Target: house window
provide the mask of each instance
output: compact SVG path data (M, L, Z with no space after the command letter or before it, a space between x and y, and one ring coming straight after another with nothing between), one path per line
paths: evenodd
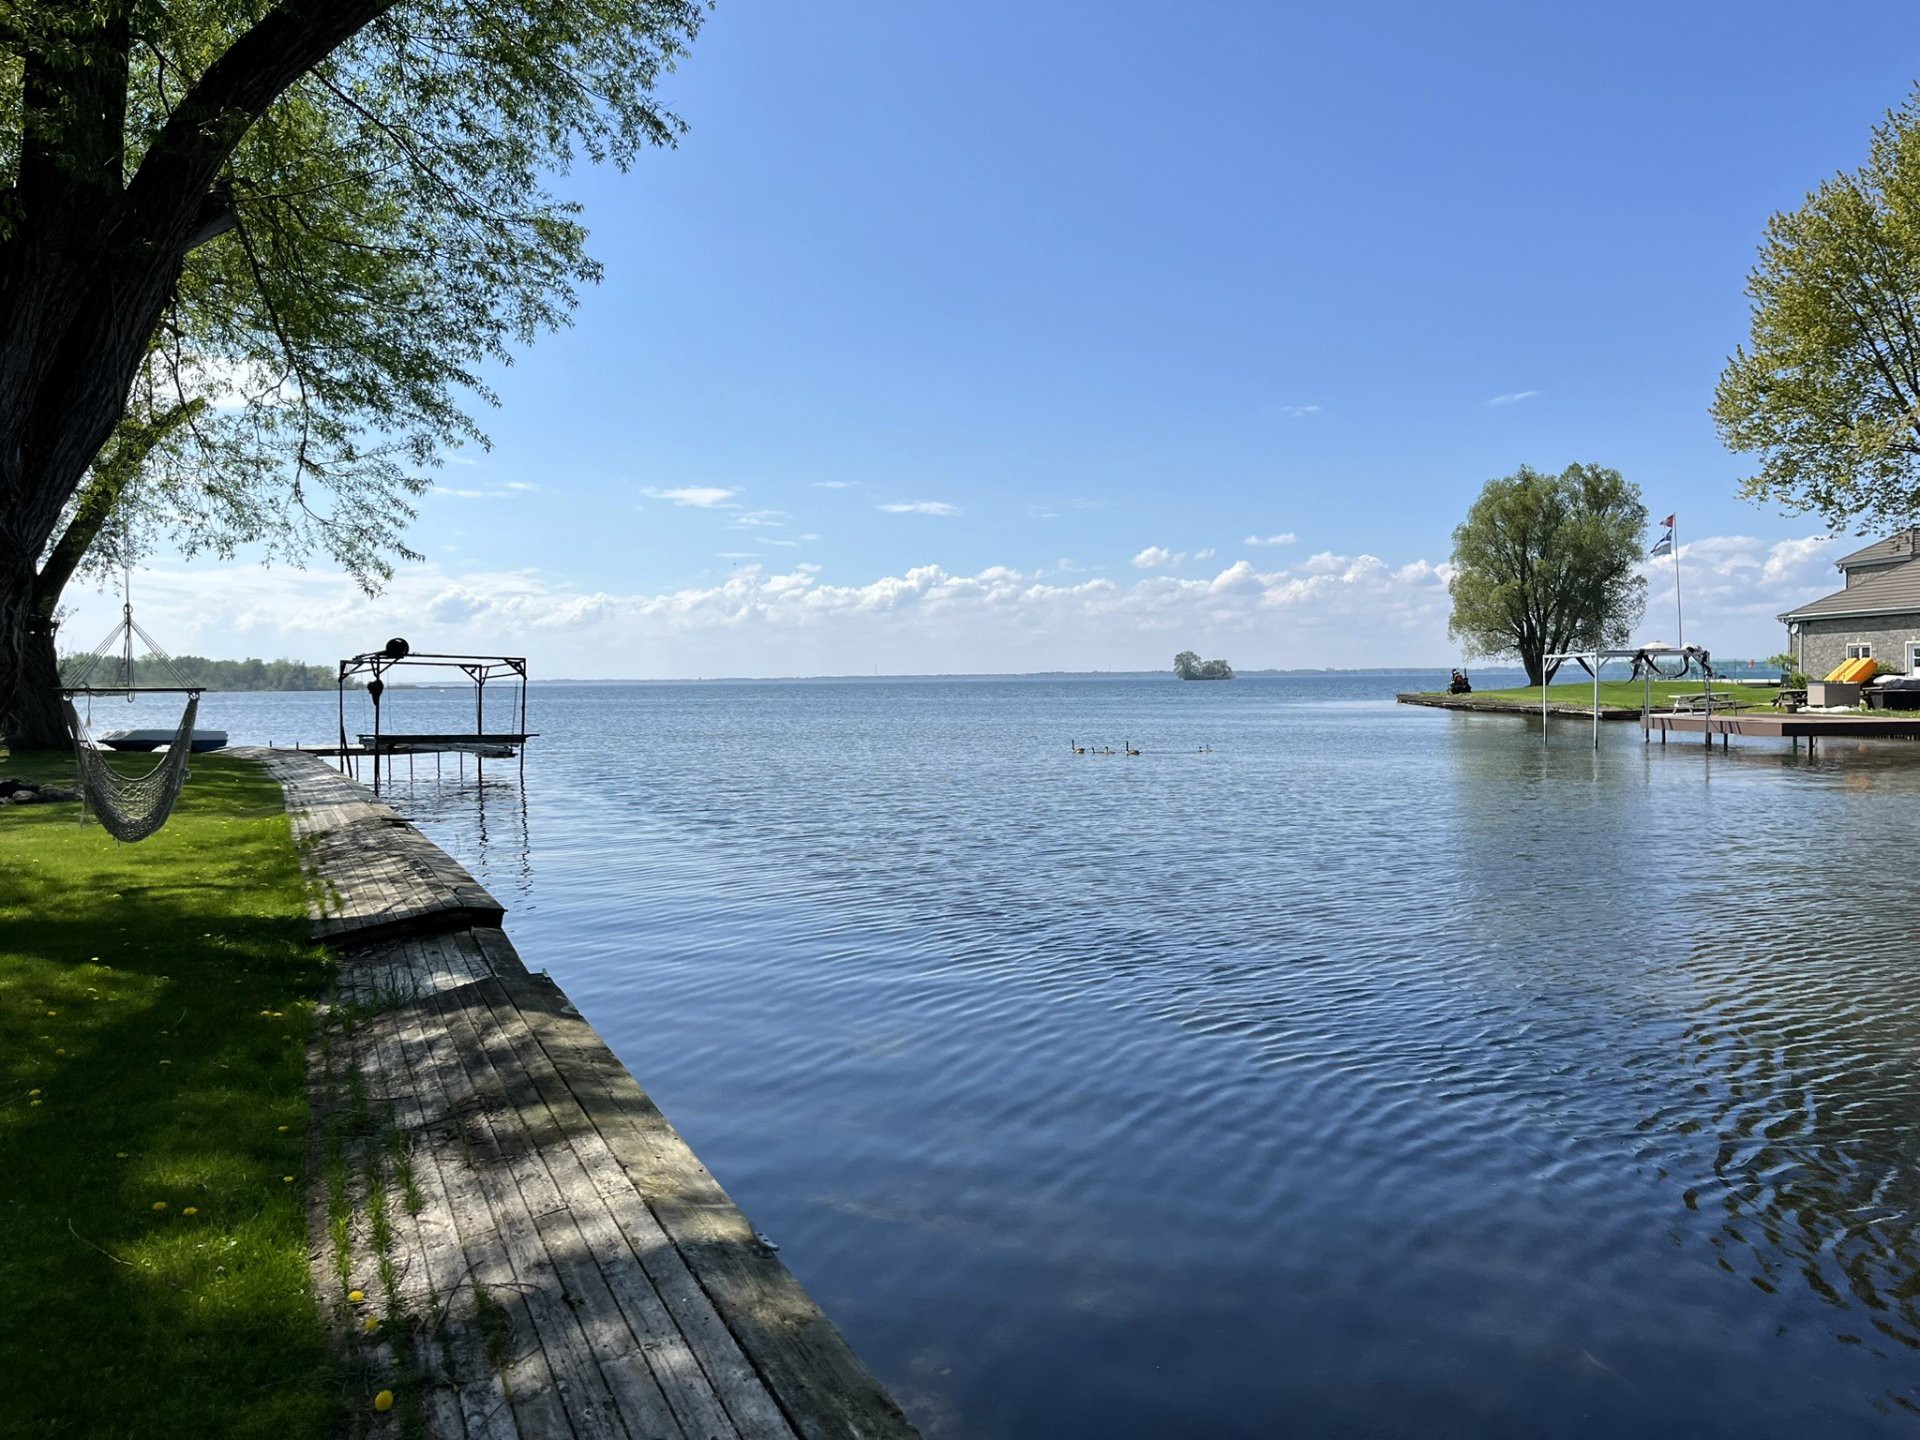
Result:
M1872 643L1850 643L1845 646L1845 659L1850 660L1872 658Z

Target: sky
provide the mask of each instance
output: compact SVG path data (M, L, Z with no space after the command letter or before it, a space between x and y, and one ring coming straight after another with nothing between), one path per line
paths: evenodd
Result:
M172 652L332 661L405 634L419 650L525 653L536 679L1166 669L1179 649L1227 658L1239 668L1454 664L1446 588L1452 530L1489 477L1585 462L1617 467L1678 530L1686 639L1726 656L1763 656L1785 647L1775 614L1839 587L1832 559L1862 542L1739 498L1749 462L1720 447L1707 409L1720 368L1748 329L1744 286L1768 217L1864 157L1870 129L1920 81L1920 7L1871 0L1607 5L1098 0L902 4L897 0L724 0L663 92L691 132L626 173L584 168L556 183L582 203L606 280L585 293L574 323L490 374L502 404L481 418L494 447L450 456L410 535L424 556L372 600L334 571L155 557L133 580L138 617ZM117 619L118 595L76 588L62 644L85 649ZM1673 569L1653 561L1643 639L1675 639Z

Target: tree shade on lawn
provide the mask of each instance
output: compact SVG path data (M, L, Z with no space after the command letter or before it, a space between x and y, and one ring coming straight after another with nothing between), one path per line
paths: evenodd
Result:
M167 829L136 847L116 844L97 827L75 824L76 804L0 808L0 1295L0 1355L6 1374L0 1433L27 1435L269 1436L282 1440L330 1434L346 1382L332 1367L308 1272L305 1046L325 959L308 941L303 885L278 786L246 761L196 756L191 780ZM70 782L72 758L0 752L0 776Z

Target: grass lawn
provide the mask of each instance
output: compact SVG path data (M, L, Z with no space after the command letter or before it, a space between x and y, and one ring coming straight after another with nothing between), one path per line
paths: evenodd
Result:
M1639 680L1603 679L1599 689L1601 706L1639 710L1643 701L1643 685ZM1592 679L1582 674L1578 681L1560 680L1548 687L1549 703L1591 708L1594 694ZM1670 710L1675 695L1699 696L1705 687L1698 676L1676 681L1655 680L1652 685L1652 707L1657 711ZM1732 685L1717 680L1713 688L1716 706L1723 694L1757 707L1769 707L1777 692L1776 687ZM1470 698L1540 704L1541 692L1536 686L1491 690L1476 689Z
M76 824L77 804L0 807L0 1297L0 1434L28 1437L328 1436L344 1403L308 1272L305 1045L326 961L308 940L302 881L279 786L250 762L202 756L166 829L138 845L118 845L97 826ZM0 753L0 776L72 782L71 756ZM133 756L129 768L144 771L155 757Z

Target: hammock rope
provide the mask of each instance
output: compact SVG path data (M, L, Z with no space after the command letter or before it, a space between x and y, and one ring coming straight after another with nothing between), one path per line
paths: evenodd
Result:
M130 567L124 575L122 620L91 653L63 690L63 704L74 744L79 780L83 797L82 824L90 815L116 840L131 843L147 838L164 826L188 777L188 764L201 690L184 679L173 659L133 617ZM164 755L152 769L139 776L125 776L114 770L90 730L92 697L96 693L124 693L131 704L138 693L186 693L188 697L182 719ZM136 637L176 682L170 688L135 685L134 644ZM108 658L116 643L120 642L112 684L93 685L94 673ZM86 694L89 714L83 720L71 701L76 694Z
M188 776L188 762L200 695L190 694L181 722L166 752L152 770L138 776L122 776L109 765L105 753L92 738L88 724L77 713L70 699L63 700L74 744L84 802L81 820L91 814L113 838L130 844L156 833L166 822Z

